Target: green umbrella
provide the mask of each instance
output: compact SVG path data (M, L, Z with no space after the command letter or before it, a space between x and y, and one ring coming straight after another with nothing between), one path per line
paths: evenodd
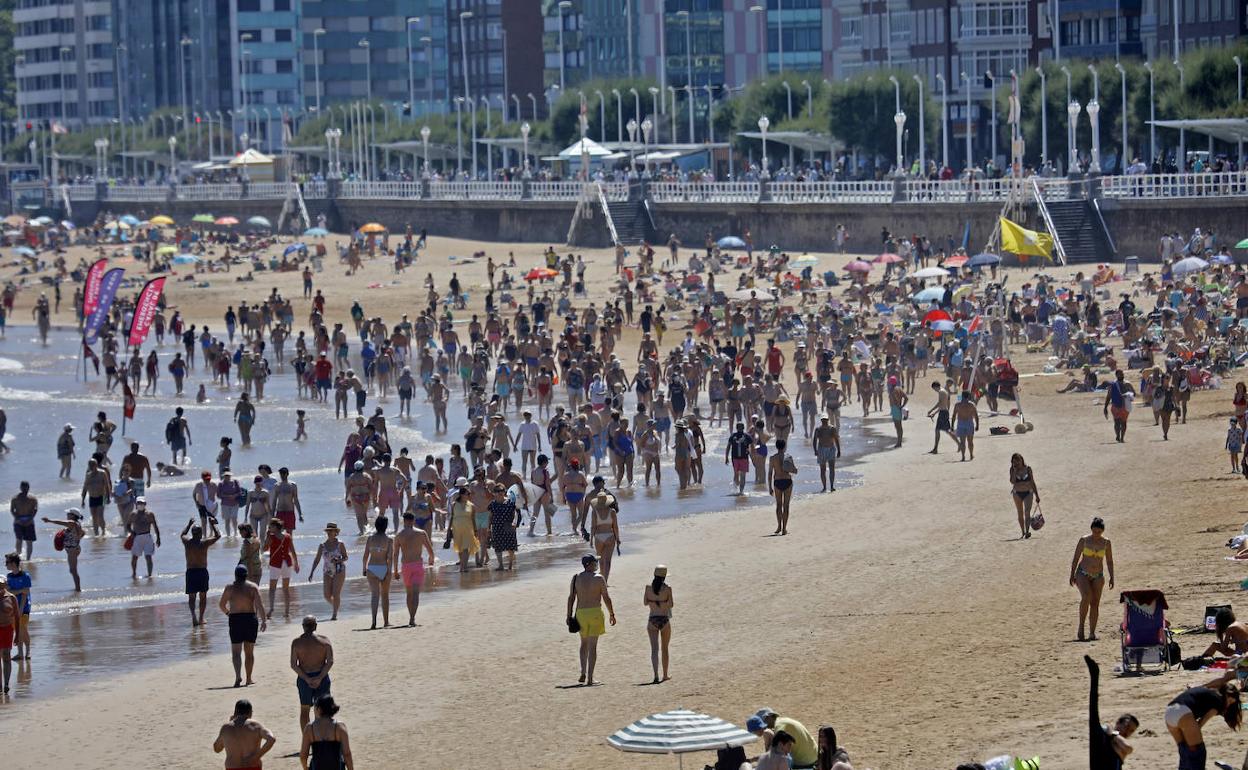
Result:
M199 214L192 217L192 222L198 223L211 224L215 222L215 218L210 214Z
M1236 243L1235 248L1240 249L1248 249L1248 237Z

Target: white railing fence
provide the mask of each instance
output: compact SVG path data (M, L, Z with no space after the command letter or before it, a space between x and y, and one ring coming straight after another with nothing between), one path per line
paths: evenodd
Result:
M1220 173L1181 174L1150 174L1115 176L1109 176L1101 178L1101 189L1103 197L1124 198L1160 198L1169 199L1211 197L1242 197L1248 195L1248 172L1224 172Z

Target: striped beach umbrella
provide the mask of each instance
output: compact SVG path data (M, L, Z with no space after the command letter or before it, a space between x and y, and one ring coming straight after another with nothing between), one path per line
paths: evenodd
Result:
M746 745L756 740L756 736L733 724L715 717L683 709L678 709L645 717L609 736L607 740L610 745L624 752L659 754L676 754L683 768L683 753L709 751Z

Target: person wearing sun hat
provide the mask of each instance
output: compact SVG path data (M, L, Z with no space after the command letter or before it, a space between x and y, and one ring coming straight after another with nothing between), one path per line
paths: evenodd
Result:
M87 535L81 523L84 518L80 508L72 507L65 510L65 520L59 520L43 517L43 522L65 528L56 536L60 538L60 545L66 554L69 570L75 584L75 592L81 592L80 578L77 569L77 564L81 549L80 544L82 538Z
M341 594L346 576L346 564L348 554L344 543L339 540L339 526L334 522L329 522L324 529L326 540L319 545L308 573L308 581L313 580L318 565L324 560L323 571L323 594L326 601L330 603L332 610L331 620L336 620L341 600Z
M654 676L653 684L669 680L669 646L672 630L670 622L674 603L671 587L666 584L668 569L666 565L659 565L654 568L653 579L645 588L644 601L650 612L647 628L651 646L651 659ZM660 654L663 670L661 680L659 674Z

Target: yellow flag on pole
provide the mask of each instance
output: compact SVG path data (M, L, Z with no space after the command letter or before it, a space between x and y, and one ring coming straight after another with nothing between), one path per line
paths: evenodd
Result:
M1053 247L1053 238L1048 234L1027 229L1001 216L1000 224L1001 250L1021 255L1029 255L1042 257L1047 259L1051 258Z

